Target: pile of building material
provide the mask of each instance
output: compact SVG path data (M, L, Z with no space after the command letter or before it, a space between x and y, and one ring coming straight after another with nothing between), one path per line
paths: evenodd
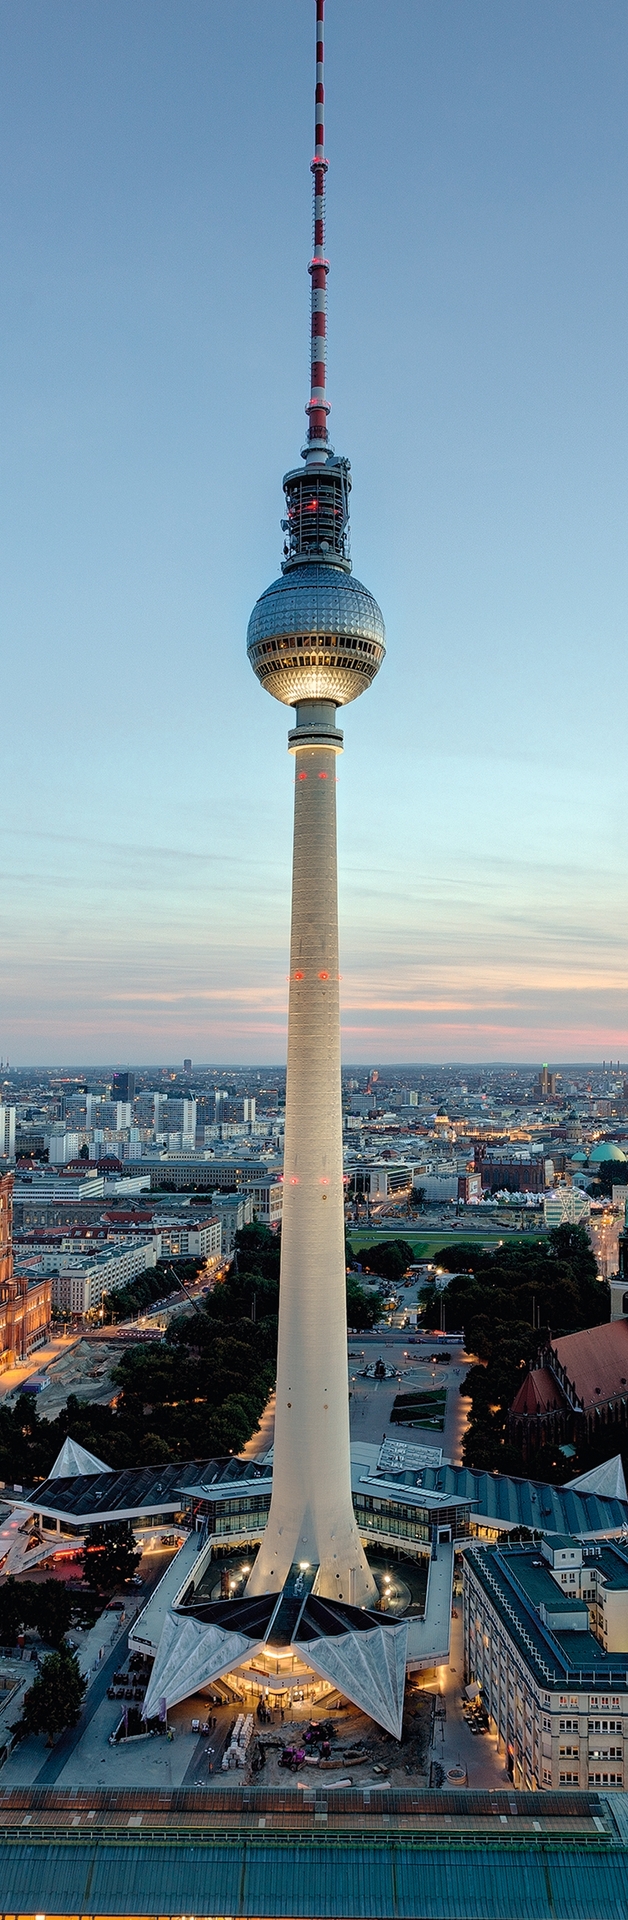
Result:
M240 1714L234 1725L229 1746L225 1749L222 1759L222 1769L245 1768L247 1752L253 1732L253 1715L250 1713L246 1715Z

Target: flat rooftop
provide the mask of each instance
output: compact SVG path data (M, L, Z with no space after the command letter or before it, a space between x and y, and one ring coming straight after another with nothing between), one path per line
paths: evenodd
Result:
M549 1687L562 1685L568 1680L588 1685L628 1688L628 1650L607 1655L589 1628L583 1630L545 1626L537 1610L541 1603L550 1603L553 1618L560 1612L563 1595L546 1567L540 1567L538 1551L528 1548L495 1548L475 1543L465 1551L468 1563L479 1580L511 1640L519 1646L522 1659L531 1668L540 1684ZM580 1603L574 1598L568 1612L580 1611Z
M397 1915L400 1920L441 1920L444 1914L460 1920L551 1920L576 1913L583 1920L616 1920L625 1910L627 1852L612 1810L618 1795L603 1799L591 1794L437 1793L232 1790L208 1794L201 1791L81 1793L37 1788L0 1793L0 1870L4 1908L18 1914L27 1899L31 1912L109 1916L195 1914L307 1920L314 1915L346 1920Z

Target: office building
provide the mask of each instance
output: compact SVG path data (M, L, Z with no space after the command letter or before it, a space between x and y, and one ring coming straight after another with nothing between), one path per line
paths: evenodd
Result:
M111 1099L114 1104L118 1102L132 1105L135 1097L135 1073L130 1070L125 1070L113 1073L111 1092Z
M506 1767L515 1786L526 1790L560 1788L625 1788L624 1742L628 1742L628 1555L617 1543L586 1545L573 1536L554 1535L529 1545L470 1546L465 1549L463 1582L465 1682L476 1683L504 1754Z
M16 1150L16 1106L0 1103L0 1160L14 1161Z
M223 1257L228 1258L233 1252L236 1234L245 1226L251 1224L253 1219L253 1202L251 1193L221 1193L218 1189L212 1196L212 1210L221 1221L221 1250Z
M185 1258L206 1260L212 1264L219 1264L222 1248L222 1222L219 1214L199 1220L191 1219L186 1222L161 1220L155 1226L154 1241L157 1259Z

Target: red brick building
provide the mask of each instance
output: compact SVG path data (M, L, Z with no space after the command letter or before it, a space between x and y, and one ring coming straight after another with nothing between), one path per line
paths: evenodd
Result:
M12 1234L13 1172L0 1174L0 1370L27 1358L34 1347L44 1343L49 1334L51 1321L51 1281L49 1277L14 1276L13 1269Z
M608 1430L615 1448L623 1447L628 1426L628 1320L622 1319L554 1339L540 1354L538 1365L529 1372L513 1400L509 1418L509 1436L529 1460L536 1449L546 1444L554 1445L575 1444L584 1435L589 1443Z

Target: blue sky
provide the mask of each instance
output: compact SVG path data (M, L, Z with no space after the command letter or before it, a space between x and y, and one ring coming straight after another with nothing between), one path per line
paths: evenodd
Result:
M2 651L2 920L0 1050L14 1062L276 1061L284 1057L292 769L286 750L288 714L261 692L245 660L246 625L253 601L279 570L282 473L299 457L307 391L314 0L106 0L25 0L0 11L1 485ZM373 691L347 711L339 786L344 1049L347 1060L591 1059L626 1055L626 493L627 489L626 8L612 0L509 1L327 0L331 432L353 464L353 565L384 608L389 654Z

